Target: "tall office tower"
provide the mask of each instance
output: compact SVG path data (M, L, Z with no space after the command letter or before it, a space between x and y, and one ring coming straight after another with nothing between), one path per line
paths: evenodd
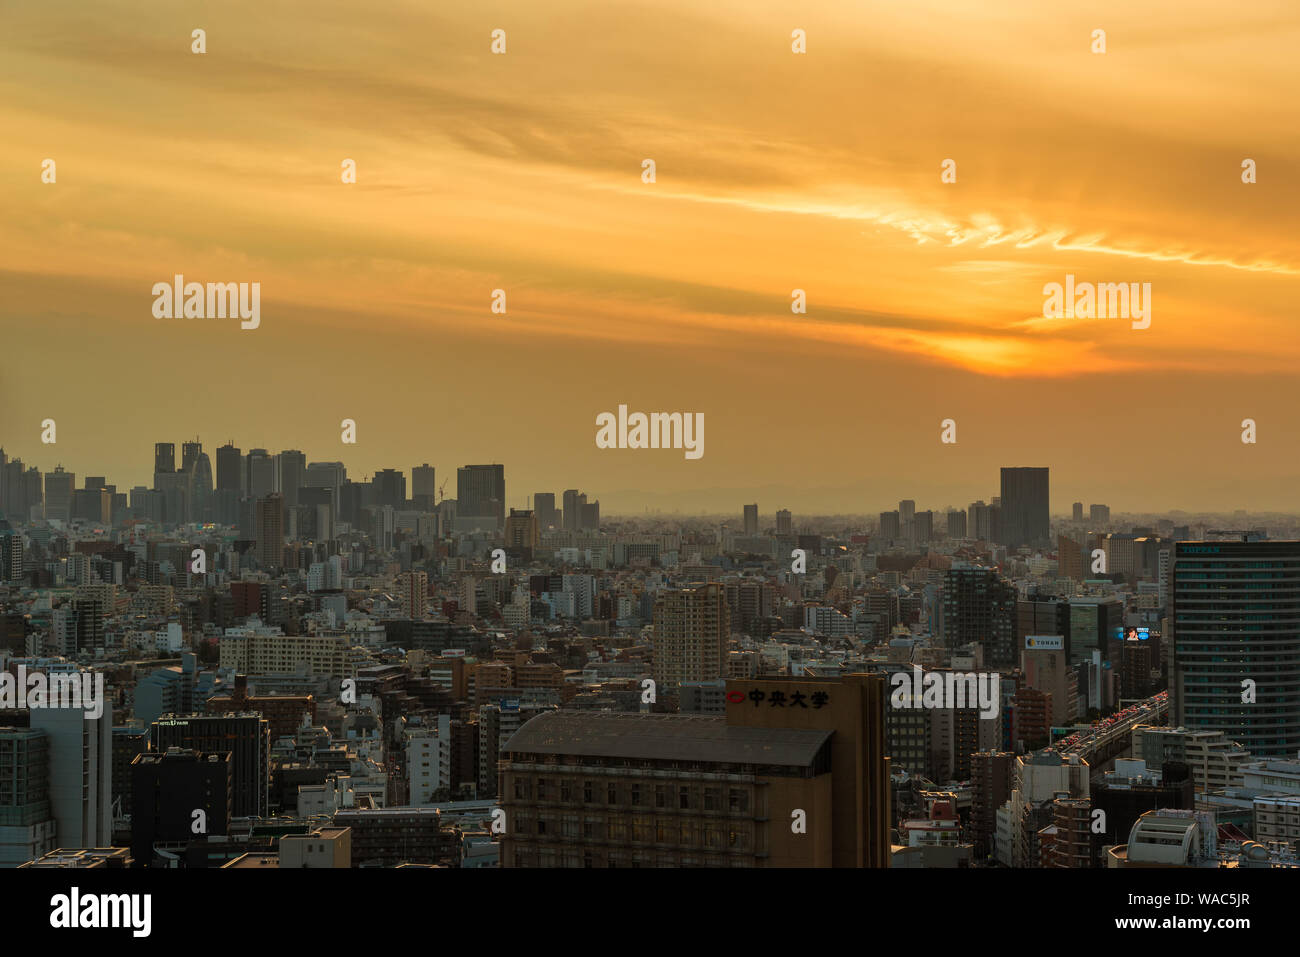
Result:
M180 470L188 472L192 471L198 456L202 450L201 442L196 438L195 440L182 443L182 458Z
M593 502L584 502L581 507L581 514L580 531L598 531L600 524L600 505L598 500Z
M107 523L111 521L112 509L112 493L102 485L103 477L86 478L86 489L74 489L71 513L74 520L81 520L98 523ZM101 483L92 487L93 482Z
M372 504L373 488L367 483L361 483L347 480L339 487L337 496L338 504L338 517L340 521L358 525L366 521L363 509Z
M1019 662L1015 639L1017 592L1015 586L1000 579L996 569L960 563L945 572L943 592L943 625L945 646L950 649L970 644L979 644L985 649L985 664L993 668L1014 666Z
M758 504L748 504L744 506L743 515L744 536L757 536L759 532Z
M276 463L273 456L265 449L251 449L246 458L246 485L248 498L260 499L278 491Z
M231 490L237 493L241 493L243 486L243 480L241 474L241 450L233 445L232 441L218 448L216 454L216 490Z
M927 544L933 539L933 510L928 510L923 512L915 512L913 520L913 532L912 541L917 544Z
M458 519L471 518L492 519L491 529L501 530L504 526L506 496L503 464L471 465L459 468L457 474L457 505Z
M263 571L283 566L284 541L284 511L282 497L277 493L273 493L257 500L255 514L255 528L257 544L257 560Z
M1093 530L1103 530L1110 525L1110 510L1108 506L1095 504L1090 506L1089 519Z
M49 791L51 811L57 825L56 838L59 848L92 848L109 846L112 841L111 797L112 749L112 713L110 689L104 688L103 714L94 718L84 708L34 708L30 710L30 728L45 732L49 745Z
M530 510L523 510L511 509L505 525L505 543L507 548L513 550L530 550L540 546L539 523L534 512Z
M539 530L545 530L555 527L557 523L557 512L554 493L534 493L533 500L533 510L536 516Z
M1043 547L1048 544L1050 531L1049 498L1049 470L1045 468L1001 468L1002 542L1012 548L1023 546Z
M793 534L792 515L790 511L785 509L780 509L776 514L776 531L777 535L788 535Z
M45 515L47 519L57 519L63 521L70 521L72 514L72 504L75 485L75 472L65 472L60 464L54 471L45 475Z
M730 634L730 612L722 584L711 583L700 587L661 590L655 604L652 674L661 698L675 699L682 682L708 680L726 677L727 646Z
M57 824L52 814L49 787L49 739L45 732L27 727L0 726L0 767L5 771L0 777L0 869L12 868L38 858L57 847Z
M949 509L947 513L947 537L950 539L965 539L967 536L967 512L960 510Z
M1168 623L1173 633L1170 687L1172 725L1196 731L1220 731L1256 756L1294 755L1300 747L1300 693L1296 687L1300 668L1300 542L1255 540L1249 535L1246 541L1178 542L1173 547Z
M336 518L342 518L341 507L342 507L341 492L342 487L347 480L346 468L342 462L313 462L308 464L305 477L303 481L303 487L330 489Z
M23 523L28 522L28 510L24 494L23 465L21 459L3 462L0 469L4 479L0 482L0 510L14 522Z
M434 467L426 463L412 468L411 477L411 497L416 509L423 511L433 511L437 505L437 494L436 471Z
M170 748L207 752L230 752L231 814L235 817L265 817L268 813L270 734L268 720L258 713L243 712L214 715L188 714L164 714L151 725L151 752L165 753ZM133 798L133 815L139 806Z
M188 474L191 517L197 521L210 521L214 518L213 474L210 460L199 441L183 443L182 471Z
M155 443L154 474L176 472L175 459L175 443Z
M23 538L0 512L0 583L18 580L24 575Z
M33 514L39 514L44 508L44 491L43 476L40 470L35 466L30 466L22 475L22 492L21 497L25 504L26 510L21 517L26 521L30 521Z
M428 577L425 572L413 571L400 574L397 579L397 587L402 616L408 619L421 619L426 616L428 605Z
M987 542L992 540L991 529L991 507L982 500L971 504L968 508L968 532L970 537L978 541L983 541Z
M278 488L284 498L286 509L298 506L298 490L303 485L307 466L305 454L298 450L284 450L275 457L276 461Z
M916 511L915 500L900 500L898 511L900 516L900 521L904 527L914 519Z
M579 531L581 522L581 505L585 503L587 497L574 488L562 492L563 522L564 531Z
M192 484L190 475L182 470L169 473L156 473L155 478L155 488L159 494L162 507L162 520L169 524L183 524L191 520Z
M1082 523L1084 520L1084 506L1082 502L1075 502L1072 506L1072 522L1077 523Z
M879 513L879 534L882 539L895 541L902 538L902 529L899 511L890 511Z
M387 505L397 509L404 509L406 502L406 478L403 472L393 469L384 469L375 474L371 482L374 493L374 504L382 506Z
M182 849L196 838L193 832L196 810L204 811L205 835L229 835L231 822L231 753L227 751L204 753L174 748L163 752L144 752L136 755L130 765L130 807L140 809L131 813L131 844L134 866L144 868L152 865L156 845L170 845L172 849Z

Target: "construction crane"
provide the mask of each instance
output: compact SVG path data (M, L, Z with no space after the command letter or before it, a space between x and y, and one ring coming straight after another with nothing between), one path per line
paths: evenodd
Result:
M441 484L438 489L436 504L440 504L445 497L445 488L449 480L449 478Z

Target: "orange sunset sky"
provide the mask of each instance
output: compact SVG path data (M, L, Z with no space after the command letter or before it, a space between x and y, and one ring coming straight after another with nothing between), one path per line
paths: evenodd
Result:
M581 487L609 514L663 508L874 512L908 497L931 509L996 496L999 465L1051 466L1053 513L1077 499L1127 510L1293 508L1300 471L1299 290L1300 8L1293 2L692 2L150 2L0 2L0 444L32 465L105 475L120 488L149 482L155 441L302 449L310 460L344 460L353 478L429 461L453 487L456 465L503 461L512 508L534 491ZM595 448L595 416L624 403L633 410L705 413L705 456ZM261 282L261 328L244 331L235 320L155 320L151 287L179 272L191 281ZM1135 331L1125 319L1043 319L1043 286L1070 273L1079 281L1152 283L1152 327ZM342 418L357 420L358 445L340 444ZM40 444L43 418L57 420L58 445ZM957 445L940 444L942 419L957 420ZM507 315L490 313L492 289L507 291ZM1258 444L1240 442L1245 417L1258 421ZM807 290L807 315L790 313L794 288ZM358 183L340 183L343 159L356 159ZM1242 159L1256 160L1258 183L1241 183ZM191 54L193 29L207 30L207 53ZM790 52L794 28L807 31L807 54ZM955 159L957 183L940 183L940 164ZM57 161L57 183L41 183L43 159ZM507 33L506 55L489 52L496 28ZM1106 54L1091 53L1093 29L1106 30ZM642 183L642 159L656 160L657 182Z

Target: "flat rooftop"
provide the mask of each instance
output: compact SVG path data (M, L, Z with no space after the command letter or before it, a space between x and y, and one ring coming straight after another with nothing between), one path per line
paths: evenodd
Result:
M541 713L522 726L506 743L505 751L651 760L670 760L800 767L812 764L819 750L833 734L831 730L785 729L728 726L725 716L697 715L603 713L591 714L557 711Z

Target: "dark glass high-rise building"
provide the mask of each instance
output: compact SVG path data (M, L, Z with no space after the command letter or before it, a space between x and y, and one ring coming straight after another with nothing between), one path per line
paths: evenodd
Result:
M257 545L257 559L262 568L269 571L280 567L283 563L284 527L283 521L284 513L283 498L277 493L273 493L257 501L255 509L255 526Z
M555 525L557 512L555 493L534 493L533 500L533 509L537 517L539 529L543 531Z
M284 450L276 456L279 489L287 509L299 505L298 490L304 483L307 464L305 454L298 450Z
M436 477L436 471L434 467L426 463L419 466L413 467L411 471L411 498L416 508L425 511L432 511L438 505Z
M581 526L582 510L581 506L586 503L586 496L575 489L564 490L562 497L562 519L564 530L569 531L579 531Z
M495 520L494 528L504 529L505 504L504 465L489 465L470 465L459 468L457 474L457 509L459 517L489 517Z
M1049 543L1050 529L1049 498L1049 468L1001 468L1001 508L1002 542L1010 547L1029 546L1044 546Z
M236 817L266 816L268 808L270 734L268 721L260 714L246 712L216 715L184 714L163 714L151 727L152 751L164 753L171 747L204 752L230 752L230 813ZM138 794L133 801L133 814L140 807Z
M241 489L241 450L232 443L228 443L218 448L216 454L216 489L221 490L232 490L238 493Z
M1257 756L1294 755L1300 748L1300 541L1245 541L1174 542L1170 576L1170 626L1173 636L1170 688L1173 724L1192 730L1218 730Z
M250 450L244 461L245 471L245 491L249 498L259 499L277 490L278 478L275 459L265 448L255 448Z
M206 521L212 518L212 507L213 477L210 459L202 448L202 444L197 440L182 443L182 454L181 471L188 476L190 517L198 521Z
M137 755L130 766L132 856L136 867L151 866L156 843L180 849L195 839L196 811L202 811L203 835L226 835L230 833L232 798L231 773L233 751L225 750L206 753L178 748L160 752L144 752Z
M175 471L175 443L155 443L155 458L154 473L170 473Z
M943 630L945 645L948 649L977 643L985 649L985 663L993 667L1009 667L1018 664L1018 651L1015 640L1017 617L1017 591L1013 585L1001 579L996 569L959 564L945 572L943 591Z
M387 505L399 509L404 507L406 502L406 478L403 472L393 469L385 469L376 473L372 480L376 505Z

